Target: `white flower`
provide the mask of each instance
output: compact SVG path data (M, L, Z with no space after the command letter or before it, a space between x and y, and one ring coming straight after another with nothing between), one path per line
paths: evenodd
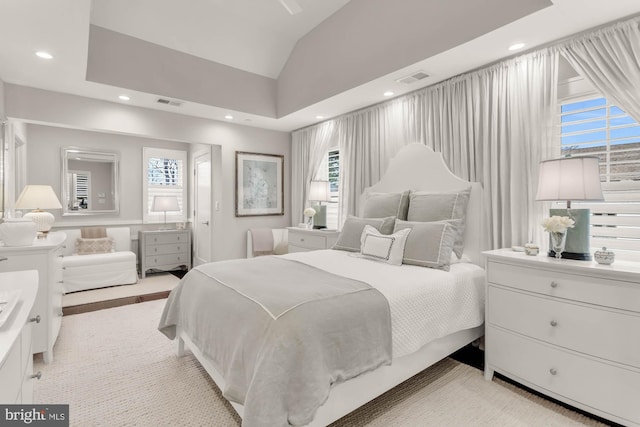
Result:
M315 209L314 209L310 207L308 208L306 208L303 213L304 213L304 216L309 217L313 217L316 213Z
M542 225L546 232L565 232L569 228L573 228L575 223L574 220L566 216L552 216L543 220Z

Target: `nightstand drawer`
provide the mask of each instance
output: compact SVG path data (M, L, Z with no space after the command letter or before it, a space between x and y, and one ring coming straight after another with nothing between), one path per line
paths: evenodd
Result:
M184 232L167 232L163 233L153 234L146 237L146 245L160 244L183 243L189 243L189 236Z
M187 255L179 254L169 254L167 255L149 256L145 258L145 267L146 269L161 265L179 264L183 264L187 265L191 262Z
M551 271L540 268L532 268L501 263L490 261L487 276L488 282L538 293L551 296L633 311L640 311L640 287L634 283L627 283L617 280L610 280L599 278Z
M189 249L186 242L182 244L170 244L152 245L148 245L146 249L146 255L151 256L149 255L177 254L184 253Z
M640 411L637 406L640 401L640 372L615 366L568 352L490 327L487 336L487 347L492 349L492 363L498 372L502 372L519 378L543 389L608 413L640 424ZM517 348L517 352L508 351Z
M295 233L290 231L289 238L289 244L305 248L314 249L326 249L326 237L322 236Z
M638 335L640 328L640 316L609 310L594 306L588 306L569 303L563 300L545 298L493 286L489 286L487 298L491 305L486 315L489 323L531 337L569 349L640 368L640 340L630 338Z

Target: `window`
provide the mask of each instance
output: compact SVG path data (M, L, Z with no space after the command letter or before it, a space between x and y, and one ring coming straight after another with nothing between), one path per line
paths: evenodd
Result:
M640 124L618 107L610 104L604 97L590 97L561 103L560 116L560 132L561 150L563 154L597 156L600 160L600 171L605 203L573 203L574 208L584 207L591 209L592 247L605 247L615 250L625 258L640 259Z
M153 201L155 196L177 196L180 211L167 211L166 216L168 222L186 221L187 216L186 173L187 164L185 151L144 147L143 155L143 223L159 223L164 222L165 212L152 212Z
M331 148L327 153L320 167L315 179L320 180L329 180L330 196L331 199L327 206L327 216L326 221L328 229L337 229L338 225L339 207L339 186L340 164L340 157L339 150L335 148Z

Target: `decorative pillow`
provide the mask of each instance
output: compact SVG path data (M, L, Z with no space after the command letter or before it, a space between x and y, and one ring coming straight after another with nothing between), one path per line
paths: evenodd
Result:
M411 233L408 236L405 246L403 260L404 264L416 265L449 271L449 267L451 262L453 247L456 235L456 229L448 221L430 222L412 222L397 220L395 224L394 232L405 229L411 229Z
M429 192L411 192L408 212L407 217L407 221L431 222L445 220L453 220L452 225L456 227L457 233L453 250L458 257L462 256L464 240L463 242L467 207L470 195L471 187L464 190L456 192L439 193Z
M80 255L96 254L103 253L107 253L114 252L114 241L112 237L104 237L102 238L77 238L75 245L75 254Z
M367 193L365 197L362 215L365 218L380 218L394 216L402 220L406 220L409 203L409 190L401 193Z
M337 241L333 248L334 249L356 252L360 252L361 244L361 236L365 225L370 225L372 226L383 234L391 234L394 226L395 220L394 216L383 218L362 218L353 216L349 216L345 222Z
M104 238L108 237L106 231L106 227L101 227L97 226L95 227L85 227L81 228L81 238Z
M365 225L364 229L361 236L361 255L368 258L388 263L394 265L400 265L402 264L405 245L407 238L411 231L409 228L401 230L390 235L384 235L370 225Z

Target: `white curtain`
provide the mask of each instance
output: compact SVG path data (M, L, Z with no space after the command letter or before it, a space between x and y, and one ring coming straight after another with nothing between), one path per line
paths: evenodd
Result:
M553 124L556 110L557 66L558 53L547 49L504 62L492 67L464 75L387 103L375 106L337 119L341 154L341 171L340 196L342 220L349 214L358 215L359 196L365 188L377 182L383 174L390 159L406 143L421 142L440 152L451 170L461 178L481 182L484 187L488 247L492 248L522 245L528 241L543 242L543 233L540 224L544 211L541 203L535 202L539 160L554 157Z
M308 192L311 182L318 172L318 169L327 153L328 149L335 145L337 135L335 129L336 125L334 121L328 121L318 125L293 132L292 137L292 160L291 207L292 211L291 216L292 225L296 225L303 221L303 212L308 203Z
M559 46L560 52L582 77L588 80L608 99L612 101L640 123L640 97L638 93L640 86L640 18L635 18L578 38Z

